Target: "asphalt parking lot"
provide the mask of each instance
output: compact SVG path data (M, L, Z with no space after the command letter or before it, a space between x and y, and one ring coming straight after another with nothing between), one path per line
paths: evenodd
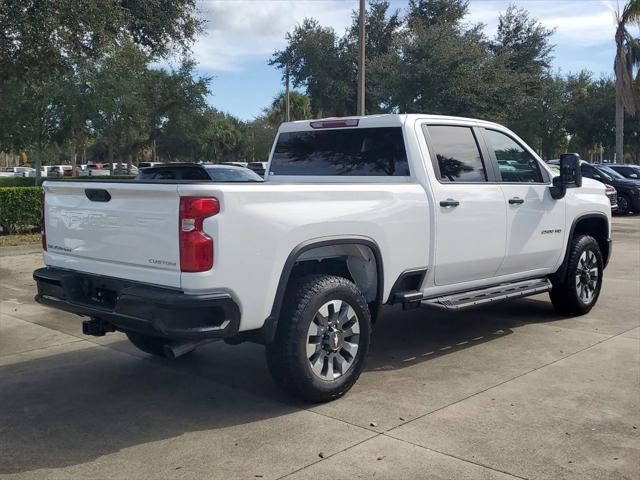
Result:
M219 342L205 346L190 356L173 361L152 358L135 349L120 333L98 338L81 336L81 318L34 304L31 272L41 264L41 255L21 249L5 249L0 262L0 478L156 479L161 478L256 479L297 478L482 479L640 479L640 217L614 218L614 251L598 306L587 316L566 319L555 314L546 295L454 314L423 309L404 313L391 308L376 326L367 369L351 392L341 400L318 406L303 405L282 394L272 382L265 366L263 347L251 344L232 346Z

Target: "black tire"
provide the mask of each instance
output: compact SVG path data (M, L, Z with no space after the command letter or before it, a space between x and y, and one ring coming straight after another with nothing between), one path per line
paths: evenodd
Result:
M619 193L617 199L618 197L618 208L617 213L621 215L626 215L631 211L632 205L632 200L628 195L623 193Z
M567 269L563 279L552 278L553 287L550 293L550 297L556 311L563 315L583 315L589 312L597 302L602 285L604 265L601 251L597 242L593 237L586 235L581 235L573 238L569 249ZM591 275L583 270L591 271L597 268L597 278L592 289L578 283L577 275ZM582 259L590 260L595 257L592 268L586 269ZM592 280L584 281L589 284ZM586 295L586 299L581 293Z
M134 332L126 332L126 334L131 343L143 352L157 356L166 357L164 349L165 345L171 341L171 340L165 338L145 335Z
M268 367L275 381L282 389L295 396L309 402L325 402L339 398L351 388L362 372L369 347L371 328L371 316L365 299L354 283L343 277L331 275L310 275L297 280L288 290L279 320L275 340L266 349ZM344 308L351 307L356 316L349 321L341 320L343 326L355 322L358 326L357 350L350 360L351 364L341 372L335 373L336 365L345 359L338 354L348 357L348 353L337 347L338 341L332 346L341 350L333 350L327 344L327 334L308 336L313 321L317 326L321 308L327 308L329 319L346 318L347 314L336 314L333 305L327 307L328 303L334 301L340 308L340 312L344 312ZM321 359L323 363L322 372L314 372L311 363L316 354L325 355ZM312 336L317 338L317 351L310 358L307 353L308 343L314 348L311 341ZM331 362L331 376L338 374L337 378L328 381L323 379L321 375L328 375L329 362ZM356 337L345 337L340 342L347 342Z

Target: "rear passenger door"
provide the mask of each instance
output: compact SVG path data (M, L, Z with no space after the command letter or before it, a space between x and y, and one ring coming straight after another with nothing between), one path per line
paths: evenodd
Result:
M548 269L555 266L563 248L565 221L565 199L554 200L550 193L551 177L541 166L537 158L515 138L505 131L486 128L482 131L491 159L497 167L500 184L506 200L507 218L507 246L505 258L498 272L499 275L518 274L540 269Z
M500 185L495 183L496 175L477 128L472 125L445 124L423 124L422 128L428 147L435 177L431 182L435 198L435 284L440 286L491 278L495 275L504 258L506 246L506 210L505 201Z

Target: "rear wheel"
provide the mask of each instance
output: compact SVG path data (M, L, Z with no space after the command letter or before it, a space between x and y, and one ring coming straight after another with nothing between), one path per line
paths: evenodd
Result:
M554 307L558 313L570 315L582 315L588 313L596 303L600 293L604 266L601 252L598 243L593 237L586 235L574 237L571 245L565 278L561 280L552 280L553 286L550 295Z
M278 323L278 328L274 342L267 346L267 359L269 368L277 384L286 391L307 401L324 402L340 397L349 390L361 374L369 345L371 326L371 319L367 304L361 293L352 282L342 277L330 275L305 276L291 288Z
M166 357L164 348L171 340L165 338L145 335L134 332L126 332L126 334L131 343L143 352L158 356Z

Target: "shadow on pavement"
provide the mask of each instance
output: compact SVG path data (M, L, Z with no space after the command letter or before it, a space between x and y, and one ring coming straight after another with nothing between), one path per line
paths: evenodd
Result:
M189 357L172 362L154 358L141 358L101 347L74 348L70 351L0 367L0 473L13 473L43 468L56 468L84 463L131 446L176 437L186 432L222 429L290 414L306 406L288 398L273 385L266 368L263 347L251 344L232 346L220 342L206 346ZM488 307L478 310L455 313L422 309L401 314L397 308L389 309L374 329L372 347L366 370L374 371L404 368L407 358L414 360L411 365L511 334L522 323L557 319L548 302L533 299ZM123 346L113 345L118 351Z

